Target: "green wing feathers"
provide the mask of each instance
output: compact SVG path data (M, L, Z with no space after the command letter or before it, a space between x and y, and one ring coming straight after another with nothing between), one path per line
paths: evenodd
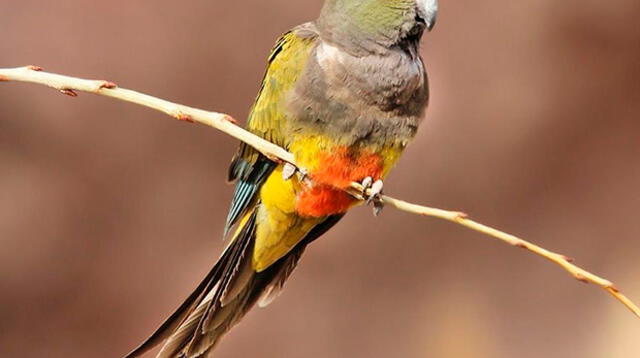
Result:
M247 129L257 135L284 148L288 147L288 137L285 133L287 117L285 103L286 95L295 85L299 77L303 73L307 59L317 39L314 32L306 31L304 25L287 33L280 38L272 50L268 60L268 66L258 96L249 116ZM230 229L255 201L255 196L264 181L275 167L275 163L269 160L249 145L241 143L237 152L230 165L228 177L229 181L237 181L235 190L225 227L225 235Z

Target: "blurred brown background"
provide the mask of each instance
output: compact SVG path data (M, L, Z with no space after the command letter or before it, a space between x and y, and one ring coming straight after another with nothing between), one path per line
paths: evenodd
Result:
M442 1L438 27L424 40L423 53L431 76L432 102L425 125L386 185L388 193L418 202L470 212L475 218L576 258L579 264L616 282L631 297L640 301L640 193L640 33L638 0ZM1 84L0 93L0 357L119 357L135 346L166 317L206 273L224 245L220 238L232 187L224 184L227 164L237 144L227 136L205 127L176 122L147 109L90 95L72 99L43 87L21 84ZM639 357L640 323L625 308L596 287L580 284L549 262L452 224L408 215L388 208L378 220L360 207L309 250L282 297L267 309L255 309L218 347L218 357L536 357ZM317 15L322 1L64 1L0 1L0 68L34 64L65 74L108 79L122 85L182 103L229 113L243 120L258 89L268 51L280 33Z

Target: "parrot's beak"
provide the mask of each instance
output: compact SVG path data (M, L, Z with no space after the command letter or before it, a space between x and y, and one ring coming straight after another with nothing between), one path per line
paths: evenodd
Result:
M435 25L437 19L438 9L438 0L417 0L418 14L424 21L428 30L431 31Z

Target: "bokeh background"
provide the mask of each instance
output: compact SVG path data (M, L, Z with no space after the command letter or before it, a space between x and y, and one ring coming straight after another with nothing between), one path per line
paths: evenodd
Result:
M538 0L500 1L442 0L438 27L424 39L422 51L431 77L432 101L425 125L386 185L388 193L422 203L470 212L475 218L576 258L578 263L616 282L631 297L640 301L640 33L638 0ZM0 357L120 357L140 342L180 303L208 270L223 247L221 233L232 188L223 181L236 141L214 130L175 121L147 109L85 94L74 100L43 87L23 84L0 84ZM256 309L218 346L218 357L394 357L527 358L550 357L620 358L640 356L640 323L622 306L597 287L583 285L549 262L455 225L387 209L380 218L373 218L369 209L359 208L310 248L283 295L267 309ZM230 113L243 121L258 89L268 51L278 35L297 24L315 18L322 0L216 1L19 1L0 0L0 68L34 64L66 74L103 79L185 104Z

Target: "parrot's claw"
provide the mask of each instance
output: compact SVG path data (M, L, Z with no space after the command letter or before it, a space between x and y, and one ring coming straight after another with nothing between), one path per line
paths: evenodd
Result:
M306 182L310 182L310 181L307 170L303 168L298 168L297 172L299 180L302 181Z
M377 201L381 201L381 195L383 187L383 181L381 180L376 180L370 187L370 193L367 197L365 193L365 195L367 198L366 203L368 205L372 203L370 202Z
M309 187L313 186L313 183L309 175L307 170L303 168L298 168L297 171L298 180L302 183Z
M296 166L288 162L284 164L282 172L282 178L286 181L290 179L295 175L298 170Z
M364 199L365 198L368 196L366 194L368 189L371 188L371 187L373 183L373 178L369 176L365 178L364 178L360 184L362 185L362 190L361 195Z
M308 185L311 185L311 181L309 177L306 169L297 167L292 164L288 162L284 164L282 171L282 177L284 181L290 180L293 176L297 174L299 181L303 182Z
M372 177L366 177L361 183L363 188L361 194L367 205L373 203L373 210L374 216L378 216L382 210L384 205L382 198L383 182L382 180L378 180L374 182Z
M382 210L384 207L384 203L381 199L379 200L374 201L373 210L373 215L377 217L378 216L379 216L382 211Z

